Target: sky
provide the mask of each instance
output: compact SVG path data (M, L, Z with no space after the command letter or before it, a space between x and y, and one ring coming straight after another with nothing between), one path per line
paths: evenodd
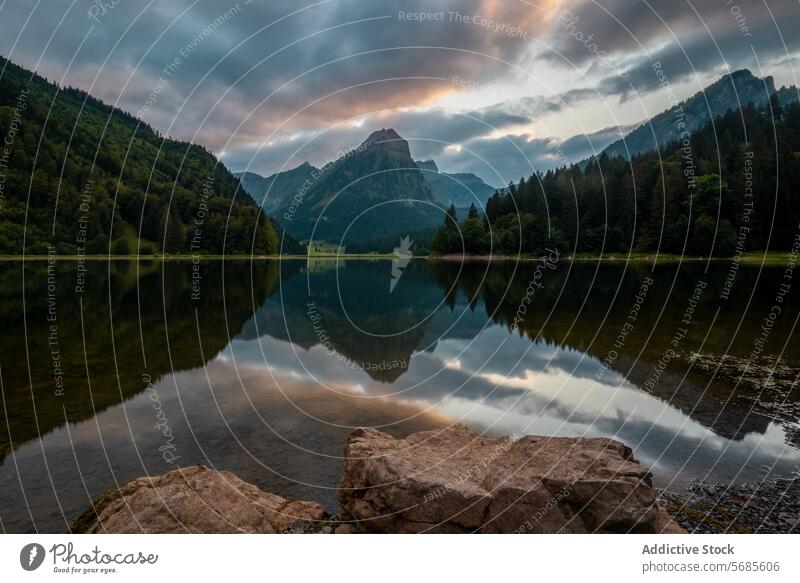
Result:
M393 127L408 141L415 160L434 159L444 172L474 172L494 186L592 155L636 125L668 108L670 95L687 98L729 71L747 68L760 77L772 75L777 86L798 84L796 64L800 47L800 3L796 0L564 0L249 0L0 0L0 54L62 85L77 86L140 117L167 136L205 144L234 172L247 171L268 175L308 161L319 167L361 144L373 130Z

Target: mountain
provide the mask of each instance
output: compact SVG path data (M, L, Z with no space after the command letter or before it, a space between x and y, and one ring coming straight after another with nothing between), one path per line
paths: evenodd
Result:
M559 249L561 253L622 254L630 251L706 257L737 258L747 251L796 251L800 210L800 102L781 105L777 98L763 105L748 104L717 118L689 136L688 141L672 142L660 150L653 150L627 158L602 155L583 163L538 173L509 187L506 192L493 195L487 202L485 215L490 231L478 216L467 217L457 230L450 221L437 232L430 247L438 254L468 253L475 254L496 253L514 255L520 252L537 256ZM731 283L709 294L725 298Z
M350 243L363 243L370 240L405 235L438 226L443 219L443 212L437 205L430 187L410 155L409 144L392 129L383 129L373 133L359 146L316 172L316 179L302 192L282 205L277 214L277 219L292 235L302 240L328 241L346 246Z
M235 173L234 176L240 179L242 187L265 212L271 215L284 205L288 204L291 199L301 188L305 182L313 179L314 174L319 170L307 162L304 163L291 170L281 172L265 177L252 172Z
M471 173L441 173L433 160L415 162L420 169L433 194L434 200L444 206L449 206L451 203L460 208L467 207L474 202L478 206L483 206L486 202L498 189L488 185L476 175Z
M765 105L775 93L784 105L798 101L797 90L793 87L776 91L773 78L769 76L762 79L755 76L748 70L744 69L726 75L706 88L679 104L654 117L631 132L623 139L618 140L609 145L604 151L609 157L621 156L625 158L656 149L656 139L658 147L662 148L682 138L686 131L693 133L701 129L714 118L739 109L750 102L757 106ZM685 128L680 126L681 122L685 123Z
M240 189L240 182L207 150L200 145L164 138L140 120L77 89L61 87L0 57L0 135L4 136L4 148L0 152L0 254L47 254L53 247L58 254L127 254L160 252L175 253L244 253L271 254L277 252L277 235L270 221Z

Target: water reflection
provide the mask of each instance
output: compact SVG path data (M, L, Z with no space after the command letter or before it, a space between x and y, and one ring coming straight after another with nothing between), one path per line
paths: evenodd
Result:
M318 261L311 266L303 262L203 264L202 294L193 299L190 263L94 264L85 293L77 296L69 287L75 265L58 266L57 322L65 391L56 395L48 339L47 266L4 264L0 304L7 333L2 338L3 415L0 419L0 518L5 531L61 531L99 492L137 476L172 469L162 455L165 434L156 428L159 410L169 426L178 465L201 463L227 470L278 494L318 500L335 511L335 487L342 468L341 452L351 427L370 424L398 436L458 420L486 433L611 436L628 443L664 486L679 487L692 479L745 481L796 472L800 459L797 443L798 399L791 386L800 362L797 343L788 342L798 312L795 292L770 333L767 349L753 360L753 346L783 270L740 268L733 294L726 302L718 298L728 270L725 264L646 265L568 264L547 273L520 320L520 304L534 274L534 265L411 262L390 294L391 266L387 261ZM618 336L647 277L654 280L621 344ZM708 283L700 296L690 302L700 280ZM687 326L687 306L696 305ZM143 374L153 381L149 392Z

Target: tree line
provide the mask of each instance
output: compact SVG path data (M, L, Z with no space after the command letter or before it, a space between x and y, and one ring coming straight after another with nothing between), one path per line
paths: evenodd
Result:
M750 250L789 250L800 227L800 104L782 105L775 97L761 108L752 104L714 119L701 130L665 148L638 155L628 160L603 154L588 161L534 174L495 193L487 202L483 216L472 206L465 220L458 222L453 206L430 246L435 254L461 253L542 254L546 248L592 254L637 251L727 257Z
M60 87L0 57L0 255L43 254L54 248L57 254L130 254L143 253L272 254L278 252L278 236L274 225L240 188L239 182L205 147L166 138L130 114L106 104L76 88Z

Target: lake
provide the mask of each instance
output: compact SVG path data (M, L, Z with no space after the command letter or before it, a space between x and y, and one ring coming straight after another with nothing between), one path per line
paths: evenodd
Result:
M0 311L2 318L0 449L0 527L7 532L63 532L96 495L134 478L199 463L234 474L281 496L318 501L336 511L335 489L344 465L341 452L353 427L372 426L397 436L459 422L492 435L532 434L618 438L632 448L637 458L652 469L657 486L679 490L692 481L741 482L790 476L800 468L800 398L795 384L800 370L800 344L791 338L800 313L797 288L786 287L785 268L698 262L671 263L577 262L553 257L532 262L452 262L322 259L274 261L186 261L10 262L0 263Z

